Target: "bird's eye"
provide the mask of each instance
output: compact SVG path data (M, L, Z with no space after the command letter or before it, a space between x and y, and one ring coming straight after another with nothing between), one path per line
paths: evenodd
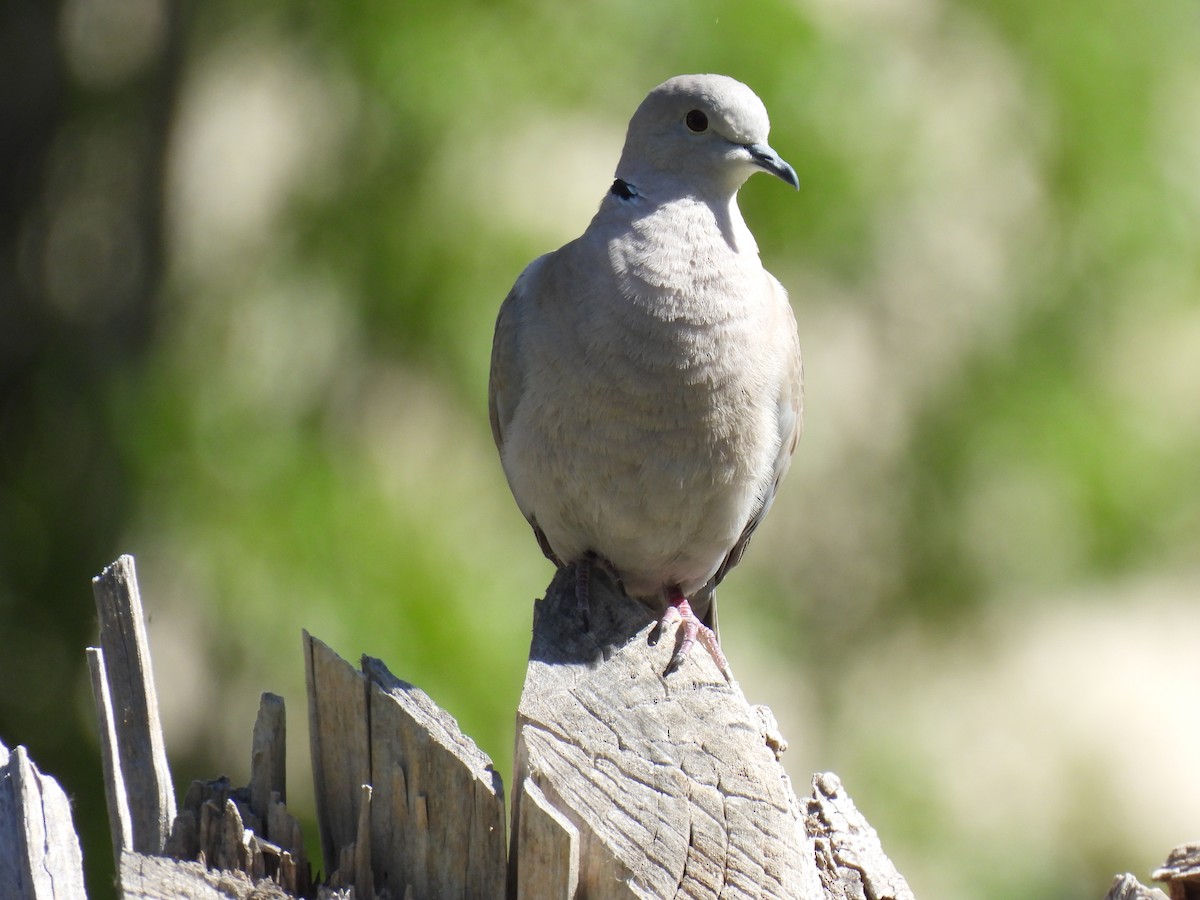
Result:
M705 113L697 109L693 109L686 114L685 123L689 130L698 134L706 131L709 125L708 118Z

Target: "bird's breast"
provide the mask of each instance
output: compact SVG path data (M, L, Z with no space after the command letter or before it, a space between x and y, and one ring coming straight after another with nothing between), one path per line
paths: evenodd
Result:
M711 315L712 301L700 304L701 316L688 316L686 303L676 298L672 305L622 302L590 313L587 327L571 336L574 352L555 353L554 390L545 394L517 453L538 461L525 472L533 481L534 515L561 559L574 559L590 550L610 560L627 580L627 588L636 595L656 593L665 583L704 584L729 550L752 514L775 453L775 397L769 395L758 324L748 314Z

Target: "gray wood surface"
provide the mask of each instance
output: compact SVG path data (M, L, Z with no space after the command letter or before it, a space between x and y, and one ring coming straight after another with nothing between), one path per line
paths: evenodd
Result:
M551 805L534 780L527 778L522 784L522 797L519 806L519 820L514 827L515 838L524 849L525 863L516 874L516 897L520 900L541 900L545 898L572 898L577 896L579 881L579 832L569 819Z
M1116 876L1104 900L1185 900L1186 894L1170 897L1161 890L1143 886L1132 874L1127 873Z
M262 836L278 843L286 843L288 836L277 836L271 833L270 814L273 803L286 803L286 713L284 699L272 693L263 693L260 698L260 705L253 731L252 742L250 793L250 808L262 824Z
M68 798L55 779L39 772L22 745L10 751L0 742L0 898L7 900L74 900L85 897L81 850L74 828Z
M122 854L119 872L123 900L287 900L293 896L268 881L255 881L240 871L212 871L199 862L189 862L148 855L127 852Z
M704 649L697 647L680 670L665 678L662 674L674 650L675 630L670 628L655 647L650 645L652 613L620 592L602 575L593 576L590 630L584 632L576 605L572 570L562 570L537 606L528 672L518 712L516 822L524 818L525 780L533 779L550 806L578 830L580 894L589 898L627 897L732 898L794 897L821 900L825 897L800 807L772 747L779 741L765 733L762 717L747 702L737 684L728 684ZM520 870L535 863L543 848L527 846L517 831L514 884L524 880Z
M806 828L813 841L818 869L826 897L830 900L913 900L913 894L906 882L883 851L877 834L853 804L837 776L831 773L821 773L814 776L806 811Z
M379 659L363 656L362 669L371 686L369 697L373 786L375 790L371 828L377 883L387 883L396 897L404 896L398 886L411 887L416 897L499 897L504 891L506 863L504 794L502 784L488 757L425 692L395 677ZM379 879L381 869L390 876ZM405 873L399 882L394 873Z
M1178 846L1171 851L1163 865L1153 873L1154 880L1166 883L1171 900L1196 900L1200 895L1200 842L1190 842Z
M122 853L132 847L133 841L129 806L125 791L124 777L120 768L120 752L119 741L111 696L109 690L103 652L100 648L88 647L86 652L97 723L101 763L114 861L118 870Z
M369 863L375 891L394 897L502 897L505 889L505 823L502 785L488 758L424 692L394 677L380 661L364 656L360 674L325 645L305 633L305 653L309 678L310 736L325 859L334 886L358 885L356 896L364 893L363 867Z
M162 733L143 614L132 556L124 555L93 579L93 590L99 618L101 648L111 707L111 721L114 725L117 756L112 776L123 779L118 791L125 796L132 844L121 848L149 854L162 853L176 813L174 793Z
M342 849L353 844L357 836L362 784L371 784L369 739L366 728L367 716L366 687L361 675L327 647L304 631L303 638L308 698L310 744L318 822L325 872L332 873L340 869Z

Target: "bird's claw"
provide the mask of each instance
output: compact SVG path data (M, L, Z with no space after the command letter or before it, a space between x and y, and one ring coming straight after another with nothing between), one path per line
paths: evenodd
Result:
M651 633L649 643L656 646L668 624L679 622L678 645L663 674L669 676L680 668L698 641L706 650L727 682L733 682L731 670L714 631L702 623L693 611L687 599L680 595L669 600L667 608Z

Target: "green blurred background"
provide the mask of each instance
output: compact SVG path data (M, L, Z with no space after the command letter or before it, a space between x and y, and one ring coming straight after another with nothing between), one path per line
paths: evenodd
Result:
M790 288L807 360L807 428L788 481L746 560L722 588L725 648L750 701L771 704L792 746L785 760L801 793L814 770L836 770L920 898L1102 897L1117 870L1146 877L1171 846L1200 832L1200 653L1200 231L1200 9L1194 1L871 0L421 3L177 3L170 0L7 0L0 28L0 739L29 751L73 795L93 897L111 896L111 860L83 650L96 631L89 579L122 551L137 555L171 763L178 785L224 773L244 783L258 692L282 692L291 705L290 805L312 817L299 630L305 626L348 658L375 654L450 710L508 776L533 600L552 575L507 492L486 422L486 375L496 307L525 262L580 232L609 184L628 117L650 86L683 71L722 71L749 83L773 114L772 143L801 173L800 194L758 177L741 194L767 266Z

